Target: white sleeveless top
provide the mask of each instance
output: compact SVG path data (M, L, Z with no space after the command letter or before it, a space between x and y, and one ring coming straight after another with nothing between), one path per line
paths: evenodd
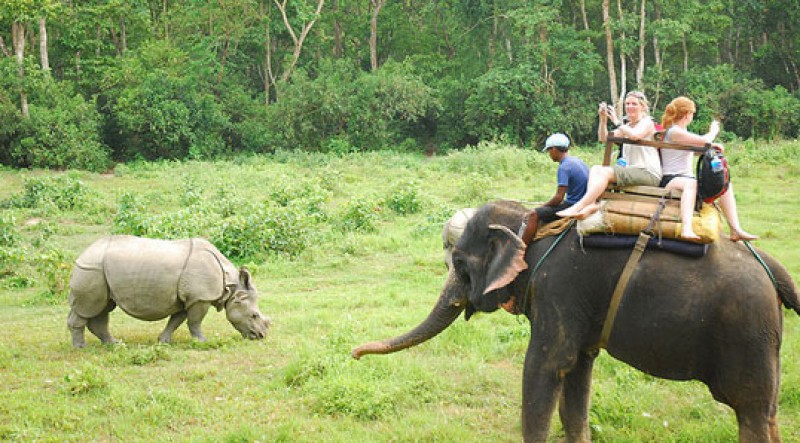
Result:
M660 181L662 174L661 162L657 148L632 144L623 144L622 157L628 162L627 167L635 167L642 168L655 177ZM637 126L646 120L644 118L637 122ZM647 140L653 140L651 135ZM646 119L653 119L650 117L646 117Z
M692 151L671 149L661 149L662 173L665 175L680 175L694 177L693 166L693 159L694 155ZM680 128L673 126L668 129L664 135L664 142L671 142L672 131Z

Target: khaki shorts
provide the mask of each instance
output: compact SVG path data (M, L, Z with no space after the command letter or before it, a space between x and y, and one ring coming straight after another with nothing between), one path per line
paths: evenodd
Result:
M660 178L653 175L644 168L636 167L625 167L617 165L613 165L613 170L616 177L616 184L619 186L658 186L660 182Z

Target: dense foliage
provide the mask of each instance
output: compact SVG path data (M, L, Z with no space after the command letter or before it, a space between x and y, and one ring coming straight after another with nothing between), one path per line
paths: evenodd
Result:
M800 4L794 0L737 2L732 0L693 0L677 3L643 0L562 2L505 0L456 2L421 0L352 2L315 0L117 1L12 0L0 4L0 163L17 167L107 169L115 160L213 158L237 152L273 152L278 149L344 152L389 148L432 151L499 139L520 145L540 143L551 131L566 131L579 143L594 139L596 103L602 101L617 103L626 90L642 89L650 96L656 117L671 98L687 94L699 103L698 127L713 117L722 118L727 138L796 138L800 127Z

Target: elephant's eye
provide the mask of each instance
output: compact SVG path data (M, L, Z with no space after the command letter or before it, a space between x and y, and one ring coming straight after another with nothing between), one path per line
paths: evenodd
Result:
M457 275L460 280L467 285L470 284L470 277L468 267L466 263L463 259L459 258L454 258L453 263L454 268Z

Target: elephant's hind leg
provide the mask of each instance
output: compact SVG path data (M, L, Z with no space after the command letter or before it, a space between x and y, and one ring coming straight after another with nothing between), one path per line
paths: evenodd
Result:
M184 310L172 315L169 319L163 331L159 336L159 342L164 343L170 343L172 339L172 335L177 328L186 320L187 316L187 312Z
M111 334L109 330L109 314L117 305L112 301L110 301L104 310L95 317L88 319L87 325L89 329L94 335L100 339L103 344L113 344L119 342Z

